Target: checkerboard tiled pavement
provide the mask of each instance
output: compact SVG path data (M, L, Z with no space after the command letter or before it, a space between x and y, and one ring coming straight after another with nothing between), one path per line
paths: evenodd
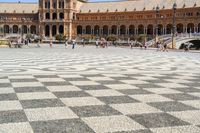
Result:
M88 67L100 63L99 68L90 72L85 70L81 72L71 73L73 71L64 69L60 70L58 66L51 70L47 66L42 68L42 63L47 64L49 63L41 60L41 69L41 73L31 71L31 73L22 71L13 72L12 68L3 70L8 71L12 70L11 74L5 74L0 75L0 133L11 133L15 132L20 133L73 133L91 133L95 132L100 133L104 132L137 133L200 133L200 127L200 73L190 70L188 74L181 71L169 71L162 73L166 70L158 71L152 70L147 72L139 59L137 64L141 64L141 69L136 68L131 71L128 65L132 60L122 62L110 56L116 66L120 64L123 66L116 68L114 73L109 70L105 71L106 66L100 67L105 61L98 60L89 63ZM169 58L166 62L178 64L180 58L174 57ZM71 68L76 67L77 60L79 59L87 69L86 63L88 63L89 59L84 62L78 56L76 62L71 62L75 64ZM67 64L67 62L63 62L55 57L55 62L60 65ZM147 64L154 66L158 66L159 60ZM184 71L191 65L181 67ZM36 62L27 59L27 62L33 64ZM13 64L21 65L18 61L16 64L16 58ZM197 60L193 60L194 64L200 62ZM128 71L123 72L124 66ZM28 66L25 70L32 69ZM112 64L111 59L108 64ZM2 64L7 64L5 60ZM169 61L176 60L173 62Z

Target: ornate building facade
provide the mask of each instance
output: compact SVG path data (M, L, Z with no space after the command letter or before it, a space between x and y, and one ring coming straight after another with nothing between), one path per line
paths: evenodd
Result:
M159 35L171 34L173 29L173 12L172 8L174 1L172 0L133 0L109 2L98 2L94 3L90 2L73 0L39 0L39 3L0 3L0 34L6 35L11 34L36 34L42 37L52 38L57 34L64 34L69 38L77 36L81 36L86 34L93 35L98 35L105 36L111 34L122 36L128 36L132 35L145 34L154 35L156 31L155 30L157 27ZM178 33L191 33L200 32L200 0L176 0L177 5L176 16L176 28ZM158 8L160 10L155 10Z

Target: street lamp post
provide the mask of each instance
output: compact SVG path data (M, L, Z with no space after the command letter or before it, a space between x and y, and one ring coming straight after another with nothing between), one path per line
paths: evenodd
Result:
M158 18L159 12L160 10L158 5L156 8L156 30L155 41L155 45L157 43L158 39Z
M176 47L176 34L175 36L176 32L176 14L177 6L176 2L174 2L173 7L173 29L172 42L172 49L175 49Z

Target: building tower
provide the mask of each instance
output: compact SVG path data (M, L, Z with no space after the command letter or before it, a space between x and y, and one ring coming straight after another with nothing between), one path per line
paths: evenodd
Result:
M55 36L55 35L60 34L67 35L65 36L69 39L71 39L73 35L73 29L72 31L73 23L74 19L75 21L76 15L75 17L77 0L39 0L39 21L40 35L41 37L45 37L49 39L53 39Z

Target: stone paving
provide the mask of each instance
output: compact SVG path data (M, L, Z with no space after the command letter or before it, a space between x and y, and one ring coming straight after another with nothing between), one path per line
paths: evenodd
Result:
M165 53L152 50L134 50L118 48L98 49L94 47L79 47L73 51L71 48L66 49L62 46L55 46L51 49L46 46L39 48L7 49L0 49L0 133L92 133L103 133L107 132L126 133L200 133L200 55L194 53L172 52Z

